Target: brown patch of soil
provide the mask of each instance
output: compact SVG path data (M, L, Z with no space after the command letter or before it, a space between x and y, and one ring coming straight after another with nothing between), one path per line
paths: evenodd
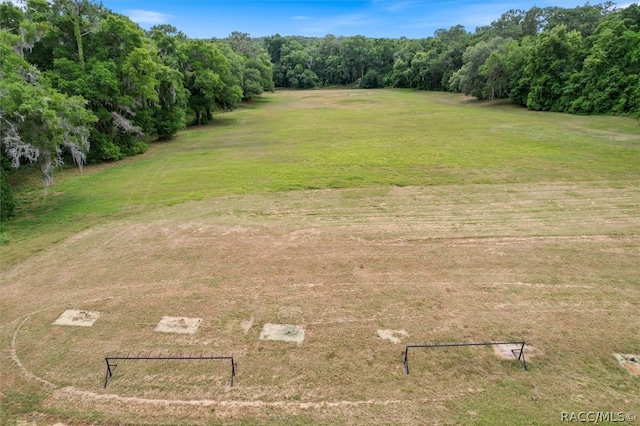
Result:
M636 376L640 376L640 355L630 354L613 354L619 362L621 366L631 374Z
M405 337L408 337L408 333L404 330L390 330L381 329L377 330L378 336L382 339L389 340L395 344L400 343L401 339Z
M250 330L253 324L253 317L251 317L251 318L247 320L243 320L241 324L242 330L243 328L245 335Z

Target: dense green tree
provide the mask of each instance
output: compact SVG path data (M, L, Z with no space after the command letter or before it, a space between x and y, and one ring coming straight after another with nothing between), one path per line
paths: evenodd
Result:
M377 38L369 41L369 44L371 52L369 57L370 61L368 67L368 71L374 71L378 75L383 76L392 71L394 63L394 54L396 47L396 40Z
M270 61L266 54L261 54L255 58L250 58L247 63L247 67L250 71L252 69L258 71L259 75L259 82L262 87L262 90L265 91L273 92L275 88L273 77L273 66Z
M531 77L527 72L526 66L531 57L531 50L536 37L524 37L519 43L518 48L513 50L510 55L512 66L511 64L509 95L510 100L516 105L526 106L528 96L530 87Z
M226 41L232 49L232 50L238 54L248 58L254 58L262 53L262 49L260 45L253 40L248 33L244 33L236 31L233 31L226 40Z
M394 63L392 69L385 77L385 85L393 87L406 88L411 87L415 80L411 70L411 63L418 52L422 52L424 49L423 44L418 40L401 39L397 48L394 54Z
M546 111L566 111L571 93L568 92L569 83L572 75L580 70L584 55L581 35L577 30L570 31L562 24L549 31L545 31L536 38L530 51L524 71L529 81L529 85L526 106L531 109Z
M632 20L625 20L623 15L618 13L606 20L598 27L592 38L592 46L580 73L573 76L572 80L579 96L575 96L569 110L573 112L586 113L631 113L640 111L640 76L640 32L637 27L639 23ZM636 4L632 8L639 9Z
M441 56L432 48L427 51L417 52L411 62L408 76L411 83L411 87L424 90L442 90L442 78L444 74L444 65L441 60Z
M184 86L190 93L188 105L195 118L193 123L201 124L206 120L211 120L213 111L219 108L227 109L237 104L242 99L242 88L236 84L231 86L225 83L236 83L231 72L231 61L221 53L217 46L211 41L189 39L180 45L178 49L180 71L184 76Z
M170 25L165 24L153 26L147 33L147 36L153 40L157 48L158 54L164 64L173 68L178 69L178 45L187 40L186 35L181 32L176 28Z
M394 57L395 62L391 71L387 72L384 78L386 86L397 87L409 87L427 90L450 90L449 83L450 78L462 65L462 56L466 48L470 43L472 38L470 34L465 31L463 26L458 25L447 30L443 29L437 30L434 37L420 40L401 39L398 42Z
M219 109L223 111L230 111L236 108L243 98L243 85L245 77L246 67L246 58L236 53L226 43L217 43L216 45L222 54L230 63L230 67L228 71L221 74L223 85L216 95L216 102L214 110ZM207 119L211 120L212 116L210 111L207 111Z
M19 30L21 22L25 19L24 13L20 8L13 4L8 2L2 2L0 5L0 27L4 31L17 35L19 34Z
M485 62L479 69L479 73L486 80L484 93L485 97L490 100L509 97L514 86L520 77L519 71L524 66L525 60L525 50L520 46L518 42L512 39L506 39L504 43L491 53Z
M458 25L446 30L438 30L435 34L435 48L443 65L443 70L441 84L441 90L451 90L449 81L451 77L456 71L462 67L463 63L463 56L466 49L472 43L472 34L467 32L463 25Z
M158 25L151 28L147 34L153 41L162 64L157 66L155 76L158 83L158 103L153 113L154 132L160 140L171 140L177 132L186 126L186 117L187 101L190 93L184 86L184 75L179 71L178 52L178 46L188 38L171 25Z
M242 88L242 100L251 100L259 96L265 91L274 91L273 70L273 66L265 49L262 44L250 38L248 34L236 32L233 32L225 41L229 48L222 51L226 56L231 59L232 65L232 72L236 77L237 84Z
M543 13L545 24L545 29L550 30L560 25L565 25L567 32L578 31L583 38L592 34L598 26L614 8L614 3L608 1L603 4L592 5L588 3L582 6L578 6L574 8L565 8L556 6L544 8Z
M369 69L361 80L360 83L360 87L367 89L375 88L379 88L383 87L384 83L383 75L375 69Z
M319 86L320 80L316 73L312 69L314 59L300 42L294 39L288 39L286 44L284 44L281 50L281 67L286 70L284 83L289 87L305 89Z
M320 84L324 86L341 85L347 84L344 78L344 74L342 59L340 56L340 39L333 35L327 35L318 41L313 51L317 56L312 65L312 71L317 75L320 80Z
M99 29L93 32L87 43L87 51L92 53L88 56L86 80L90 95L86 96L100 120L92 135L99 144L93 157L100 161L118 159L128 155L134 155L145 151L147 145L138 138L144 131L149 132L153 127L151 120L152 113L151 106L158 102L156 70L160 63L156 47L146 38L144 33L139 27L124 16L110 14L102 21Z
M512 9L504 13L496 20L489 25L484 27L477 28L476 32L478 36L485 40L495 37L510 38L518 41L524 37L537 35L544 25L544 18L543 16L544 10L538 7L533 7L527 11L516 9Z
M285 78L286 71L282 65L282 48L284 47L286 40L279 33L272 36L264 38L263 42L270 60L273 65L273 73L274 85L277 87L286 87L286 76Z
M67 96L51 88L36 68L26 62L15 50L15 46L20 44L21 40L18 36L0 32L0 120L0 143L7 157L16 169L23 161L38 162L42 171L46 189L52 181L54 168L62 163L65 152L70 155L75 163L81 168L84 163L89 146L89 127L97 118L85 108L86 101L78 96Z
M97 29L101 13L101 7L86 0L52 0L52 15L57 18L55 23L59 26L66 24L71 28L75 45L77 58L81 69L85 70L85 64L84 43L83 36L88 34Z
M362 36L356 36L343 39L340 46L340 55L344 63L344 68L347 72L347 84L358 83L364 76L371 61L371 51L368 46L367 39Z
M488 76L495 78L504 78L504 83L508 82L508 77L496 75L494 77L485 67L485 72L481 72L481 69L494 52L495 52L504 44L504 40L500 37L496 37L488 41L481 41L474 45L467 48L463 56L463 66L451 77L450 82L452 88L479 99L486 99L495 97L495 90L489 90L488 81ZM497 64L494 57L489 66L493 66L495 72L499 74L502 70L497 69L499 64Z
M55 88L69 95L79 95L87 99L89 107L99 119L91 131L92 149L89 154L90 161L95 162L120 159L125 156L144 152L146 145L139 138L143 131L153 131L153 109L159 100L157 90L160 82L155 78L160 61L152 41L146 38L143 31L126 17L114 14L84 1L54 1L49 11L49 20L52 30L48 33L37 51L31 59L46 71L46 75ZM77 7L81 10L80 16L83 28L88 29L77 37Z
M165 65L161 65L156 68L155 77L159 83L158 88L158 106L153 111L153 132L157 135L160 140L169 140L173 138L179 130L185 128L186 124L186 109L189 92L183 87L183 75L177 70Z

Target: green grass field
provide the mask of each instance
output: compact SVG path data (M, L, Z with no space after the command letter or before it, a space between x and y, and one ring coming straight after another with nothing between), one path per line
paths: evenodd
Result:
M335 91L285 92L269 95L235 112L219 115L211 126L184 131L175 141L153 145L146 155L113 164L87 169L81 174L74 169L59 173L45 203L41 186L35 182L22 188L18 195L22 208L17 219L6 228L15 244L36 237L31 250L41 249L40 241L47 245L76 231L113 218L122 218L158 207L224 195L308 189L392 186L421 186L513 183L598 181L606 185L622 185L638 179L640 156L638 145L640 126L636 120L614 117L588 117L532 112L503 103L480 103L463 99L457 94L395 91ZM2 256L8 260L25 255L14 246L2 248Z
M219 114L211 125L182 131L174 141L153 144L146 154L117 163L58 172L46 198L34 171L20 171L24 183L17 189L18 217L3 227L10 243L1 246L0 310L2 421L77 424L431 424L559 424L562 411L640 412L640 381L620 366L612 353L640 354L640 265L640 123L622 117L588 117L526 111L503 102L476 102L455 94L394 90L327 90L323 91L279 91L231 113ZM129 348L150 352L234 352L240 364L236 387L228 387L226 369L215 366L121 366L109 389L102 390L104 354ZM523 339L531 345L530 372L521 371L517 362L501 362L487 349L415 353L410 376L403 373L400 353L404 347L376 337L379 329L406 330L402 343ZM261 327L267 323L304 324L306 341L299 345L258 340ZM191 337L152 332L163 314L203 318L202 328ZM65 308L103 312L92 328L51 326Z

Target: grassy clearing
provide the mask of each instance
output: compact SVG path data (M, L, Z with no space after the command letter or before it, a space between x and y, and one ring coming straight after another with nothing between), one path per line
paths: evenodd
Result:
M459 95L395 90L361 91L336 91L282 92L266 96L253 105L221 116L210 127L187 130L171 143L154 144L147 154L111 165L89 168L82 174L72 169L59 173L46 201L39 183L26 184L18 194L21 208L18 219L8 224L5 232L13 244L0 246L0 255L10 263L63 239L71 233L112 219L132 216L150 209L223 195L305 189L489 183L598 181L608 185L622 185L638 177L640 126L636 120L613 117L585 117L532 112L506 104L464 101Z
M562 411L636 411L640 403L640 383L619 366L612 353L640 353L637 325L640 320L640 197L637 122L611 117L580 117L532 113L503 104L467 102L455 95L397 91L324 91L320 92L280 92L265 98L260 106L224 115L214 126L182 133L178 141L156 145L144 156L79 174L69 171L61 173L45 207L26 206L30 217L11 223L7 229L14 239L2 249L9 260L0 282L1 377L12 391L3 393L2 420L110 424L558 424ZM538 351L526 373L517 362L499 361L488 348L411 352L411 375L404 375L400 354L403 347L377 337L377 329L405 330L409 335L402 343L524 339ZM235 354L239 367L235 388L228 387L228 365L216 363L179 365L164 363L121 364L104 391L104 354L114 351ZM304 324L305 340L301 345L258 340L264 323ZM153 332L164 315L204 318L197 333L190 336ZM92 328L51 326L65 308L102 312ZM25 371L55 386L53 391L27 378ZM23 369L10 361L14 352Z

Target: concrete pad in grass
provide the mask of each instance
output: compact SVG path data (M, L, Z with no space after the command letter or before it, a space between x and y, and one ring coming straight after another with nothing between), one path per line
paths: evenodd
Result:
M169 333L194 334L198 329L202 321L203 320L200 318L176 317L164 316L158 324L154 331Z
M300 325L282 324L277 324L265 323L259 337L262 340L276 340L288 342L303 343L305 332L304 326Z
M75 326L91 327L101 314L100 312L70 309L63 312L57 320L52 324L56 325Z

